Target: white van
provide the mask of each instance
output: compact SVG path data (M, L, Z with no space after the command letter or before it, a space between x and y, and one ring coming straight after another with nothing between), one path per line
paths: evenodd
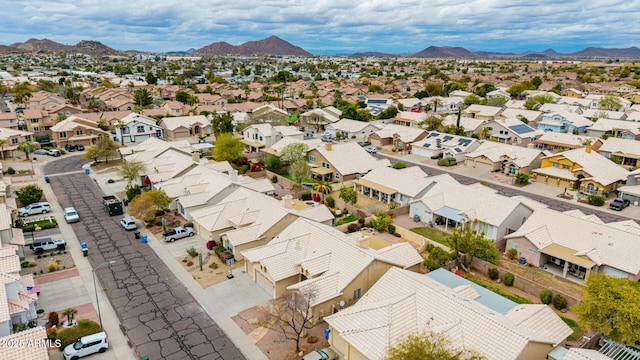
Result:
M98 352L102 353L106 351L108 347L107 337L105 331L91 335L85 336L78 341L65 347L63 353L65 360L75 360Z

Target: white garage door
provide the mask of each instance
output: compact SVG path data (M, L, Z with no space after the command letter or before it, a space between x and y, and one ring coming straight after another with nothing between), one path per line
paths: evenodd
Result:
M274 285L265 275L258 271L256 271L256 282L270 294L271 294L272 297L274 293Z
M412 153L421 156L426 157L430 157L434 155L434 152L429 150L426 148L419 146L412 146Z
M485 163L475 161L475 167L478 171L487 172L491 172L492 168L492 165ZM474 167L474 160L470 159L466 159L466 166L469 167Z

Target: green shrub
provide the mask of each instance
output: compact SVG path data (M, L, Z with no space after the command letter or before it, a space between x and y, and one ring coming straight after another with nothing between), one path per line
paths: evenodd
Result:
M47 268L49 272L53 272L57 270L56 264L52 263L49 263L47 266Z
M588 202L588 204L595 206L602 206L605 204L606 200L606 199L603 195L599 195L591 194L593 195L589 195L587 200Z
M60 348L64 349L68 345L73 343L80 339L81 337L97 333L101 331L100 326L96 322L90 321L86 319L82 319L78 321L76 326L60 331L56 336L61 342Z
M209 266L209 268L214 269L214 270L218 268L218 264L215 262L213 260Z
M18 200L21 204L25 206L37 202L39 202L43 195L43 190L35 184L31 184L23 187L15 191Z
M329 196L328 195L325 199L325 205L330 208L333 208L335 205L335 201L333 197Z
M55 228L57 227L57 223L53 222L47 222L40 224L41 229L48 229Z
M349 212L345 207L343 210L342 208L342 215L346 215L350 213Z
M397 232L395 232L392 234L396 237L401 237L401 234Z
M516 259L518 253L517 249L513 248L509 248L511 249L507 250L506 254L509 259L512 260Z
M430 271L436 270L451 261L451 255L446 251L439 247L435 247L429 252L429 256L425 259L424 264Z
M156 209L155 214L156 217L161 216L165 214L165 211L163 210L157 210Z
M277 183L278 181L278 177L275 175L274 174L271 178L271 182L273 183Z
M436 160L434 159L441 159L443 157L443 153L439 153L441 154L433 155L429 158Z
M25 261L21 263L21 268L27 268L29 264L29 261Z
M349 234L355 232L360 231L361 227L359 223L353 222L354 223L350 223L347 228Z
M433 243L428 243L426 247L427 252L429 252L429 253L434 249L435 245L431 244Z
M129 201L131 201L136 197L140 195L141 195L142 191L141 186L136 184L126 188L126 196Z
M193 227L193 222L187 222L182 226L185 227Z
M389 224L387 228L387 230L389 233L394 234L396 229L395 225L391 224Z
M551 303L552 302L552 298L553 296L551 290L547 289L545 289L541 291L540 295L540 299L542 303L547 305Z
M238 170L238 174L244 174L251 168L247 165L243 165L239 166L237 170Z
M553 296L552 301L554 307L559 310L565 309L567 305L567 301L565 297L562 295L558 293Z
M302 201L307 201L312 200L312 196L310 192L304 192L306 193L302 193L301 196Z
M279 171L282 167L282 163L279 157L272 155L268 155L264 160L264 166L270 171L275 172ZM273 181L271 182L277 182L277 178L276 176L276 181L271 180Z
M443 166L447 167L449 166L456 165L457 162L455 158L443 158L439 160L438 160L437 164L439 165L437 166Z
M38 315L40 315L44 313L46 311L43 309L38 309L37 312Z
M514 282L515 276L511 273L508 272L503 275L503 283L507 286L512 286Z
M499 277L499 270L498 272L497 268L489 268L488 270L488 274L489 278L493 280L497 280Z
M7 174L12 175L13 175L17 172L16 171L14 168L10 167L7 170Z
M198 255L198 251L193 247L191 247L186 249L187 254L192 257L196 257Z
M394 163L392 167L395 169L401 169L406 168L406 164L402 162L398 162Z

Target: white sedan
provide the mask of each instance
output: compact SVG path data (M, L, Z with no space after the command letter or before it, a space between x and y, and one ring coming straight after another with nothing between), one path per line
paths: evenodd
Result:
M374 154L377 153L377 149L374 147L367 147L365 150L370 153Z
M129 231L131 230L135 230L137 227L137 225L134 218L130 216L126 217L124 217L124 218L120 220L120 223L123 228Z
M69 223L79 222L80 219L78 214L74 207L69 207L64 209L64 214L65 220Z

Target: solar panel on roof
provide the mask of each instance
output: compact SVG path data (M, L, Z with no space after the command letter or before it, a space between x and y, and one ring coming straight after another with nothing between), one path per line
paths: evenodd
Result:
M447 135L443 137L444 142L445 141L449 141L453 139L455 137Z
M457 152L462 152L462 150L461 149L456 147L454 150Z
M458 145L461 146L465 146L465 147L469 145L471 142L471 140L469 139L459 139Z
M427 143L426 142L423 146L423 147L428 148L429 148L431 144Z
M534 131L532 128L525 124L517 124L519 125L514 125L509 127L511 130L518 134L521 134L530 132Z
M426 137L428 138L437 137L441 134L437 133L433 132L435 133L431 133Z

